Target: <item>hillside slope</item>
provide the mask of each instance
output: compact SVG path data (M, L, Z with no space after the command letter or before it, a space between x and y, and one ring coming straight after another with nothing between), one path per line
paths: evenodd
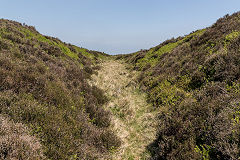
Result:
M123 58L129 63L133 64L133 68L142 72L138 79L142 89L148 93L148 101L151 102L159 113L158 118L158 135L156 140L149 147L153 159L235 159L240 159L240 55L240 13L236 13L230 16L228 15L220 19L210 27L192 33L184 37L168 40L159 45L148 50L144 50L131 54L118 56L117 58Z
M108 56L99 52L91 51L61 42L60 39L44 36L37 32L34 27L25 25L12 21L0 19L0 24L0 159L90 159L107 158L109 154L109 150L114 147L117 148L121 143L109 128L110 122L109 112L105 111L101 106L107 102L107 100L102 91L95 86L90 86L87 81L97 68L92 68L93 64L97 64L100 59Z

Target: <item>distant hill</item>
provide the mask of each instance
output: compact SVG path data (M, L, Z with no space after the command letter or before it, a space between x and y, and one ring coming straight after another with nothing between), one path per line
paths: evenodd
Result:
M108 101L102 91L96 87L88 85L87 80L90 78L91 74L95 74L97 68L92 66L97 64L100 59L106 57L106 54L89 50L65 43L56 38L45 36L36 31L34 27L8 20L1 19L0 22L0 120L0 159L70 159L95 159L107 157L110 150L119 146L120 142L108 127L110 124L109 112L105 111L101 106Z
M118 58L123 58L128 62L134 65L133 69L136 69L142 72L138 80L141 84L141 88L148 93L148 99L155 107L159 111L158 122L158 135L156 141L148 148L152 154L153 159L217 159L226 160L233 159L235 160L240 158L240 64L240 11L230 16L226 15L210 27L193 32L186 36L168 40L159 45L148 50L144 50L131 54L118 56Z

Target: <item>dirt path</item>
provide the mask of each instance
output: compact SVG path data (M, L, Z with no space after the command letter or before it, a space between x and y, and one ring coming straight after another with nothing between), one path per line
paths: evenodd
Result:
M97 86L105 91L106 95L110 98L110 102L105 106L106 109L111 111L112 115L112 126L111 126L116 133L122 141L121 147L117 150L113 152L112 159L117 160L133 160L146 159L149 157L149 153L147 152L146 147L149 144L154 140L156 131L155 130L155 119L154 121L155 114L151 106L146 101L146 95L139 91L138 85L135 81L138 72L134 71L130 71L126 69L127 64L120 61L112 60L106 60L101 63L101 68L98 73L98 75L94 75L91 83L93 83Z

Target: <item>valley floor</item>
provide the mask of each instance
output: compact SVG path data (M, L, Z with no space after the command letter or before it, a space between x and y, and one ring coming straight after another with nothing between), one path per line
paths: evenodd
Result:
M124 62L111 59L108 59L103 61L100 65L100 69L97 74L92 77L91 83L104 90L106 94L110 100L108 104L104 106L106 110L111 111L112 117L112 123L111 127L115 132L117 136L121 139L122 143L121 147L118 149L112 149L112 159L117 160L134 160L147 159L150 155L146 148L155 138L156 131L156 127L155 112L151 105L146 102L146 95L140 91L137 83L135 80L139 72L127 70L127 66Z

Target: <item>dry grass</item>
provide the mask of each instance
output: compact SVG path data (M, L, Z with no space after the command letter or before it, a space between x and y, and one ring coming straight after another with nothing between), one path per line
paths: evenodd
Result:
M90 84L93 84L104 90L110 101L105 107L106 109L111 111L112 117L111 125L116 133L120 138L122 142L122 146L116 150L113 147L112 153L112 157L114 160L119 159L146 159L150 156L147 152L146 148L155 138L155 122L154 118L156 113L152 110L152 106L146 102L146 95L140 92L138 88L138 85L135 80L139 72L134 71L130 71L126 69L127 65L121 61L117 61L109 59L100 64L101 68L98 73L99 74L93 76Z

